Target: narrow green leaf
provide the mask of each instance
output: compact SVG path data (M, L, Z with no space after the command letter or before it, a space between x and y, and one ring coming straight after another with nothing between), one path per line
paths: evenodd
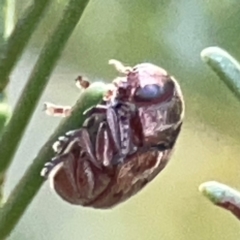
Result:
M10 107L7 101L7 98L5 93L0 93L0 137L2 132L5 126L7 121L10 117L11 111L10 112Z
M7 101L7 95L4 93L0 93L0 138L1 136L3 131L7 124L9 119L10 119L11 113L11 109ZM2 174L0 177L0 207L1 207L3 200L3 191L5 180L5 174Z
M70 0L66 7L61 20L45 45L33 70L23 91L12 116L0 139L0 155L1 159L0 164L0 177L5 174L13 158L25 130L32 115L49 79L50 75L54 68L56 63L60 56L67 42L79 20L89 0ZM1 64L0 69L1 71Z
M3 2L5 1L5 5L4 14L5 14L4 19L4 35L4 39L7 39L12 32L15 24L15 1L17 0L7 0L3 0Z
M14 26L15 5L15 0L3 0L1 1L0 2L0 47L3 47ZM8 120L9 120L11 111L9 110L11 109L7 101L7 95L5 91L5 90L1 92L0 93L0 137L1 135L3 130ZM3 196L3 189L5 181L5 175L0 176L0 204L2 204Z
M17 23L7 41L1 46L0 53L0 71L1 75L0 80L0 93L4 90L7 85L9 80L9 76L13 68L16 64L18 60L29 41L37 25L40 21L51 0L34 0L31 6L28 7L22 16ZM8 29L10 31L10 25ZM2 0L0 2L4 2ZM8 1L14 1L10 0Z
M232 57L229 53L222 49L218 47L211 47L204 49L201 53L201 57L203 61L207 63L217 74L240 101L240 65L237 60Z
M198 190L214 204L225 209L231 211L240 221L240 192L226 185L213 181L209 181L211 182L206 182L200 185Z
M2 0L1 2L0 0L0 45L1 47L4 41L5 29L5 12L6 0Z

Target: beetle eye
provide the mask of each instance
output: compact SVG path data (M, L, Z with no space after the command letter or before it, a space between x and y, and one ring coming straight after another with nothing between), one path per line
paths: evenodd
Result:
M135 100L140 101L150 101L158 99L163 101L172 96L174 87L172 83L170 82L164 86L160 86L156 84L146 85L142 88L140 88L136 91L135 96Z
M164 93L164 89L159 86L160 85L154 84L150 84L152 85L147 85L142 88L140 88L136 91L135 96L135 98L144 101L149 101L158 98Z

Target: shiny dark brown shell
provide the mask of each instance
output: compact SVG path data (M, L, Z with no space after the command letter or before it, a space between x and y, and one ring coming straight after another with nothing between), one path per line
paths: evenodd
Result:
M55 158L56 164L49 174L52 186L61 198L70 203L73 204L98 208L110 208L128 199L139 191L148 183L156 177L166 165L170 158L177 138L181 129L184 112L184 104L181 91L177 81L166 73L166 71L154 65L144 63L136 66L130 71L119 81L114 93L109 100L105 103L106 109L111 108L114 113L110 119L107 113L97 108L93 111L85 122L83 128L65 136L65 140L62 144ZM165 98L159 98L159 101L140 102L133 98L134 93L141 87L147 84L157 84L162 87L166 87L170 82L171 89L167 86ZM120 110L115 107L114 102L120 102ZM117 146L116 139L119 135L120 143L121 147ZM126 144L129 151L123 151ZM114 133L119 126L119 133ZM125 115L119 115L126 110ZM127 134L124 139L122 135ZM115 125L110 124L115 121ZM125 127L127 129L124 134Z

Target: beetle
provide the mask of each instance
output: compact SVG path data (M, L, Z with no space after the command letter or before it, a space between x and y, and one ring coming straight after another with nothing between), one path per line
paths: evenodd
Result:
M180 132L184 116L184 102L179 83L163 69L151 63L140 63L133 67L124 66L120 61L110 59L109 63L113 65L121 75L114 79L102 102L86 111L86 120L81 128L68 132L54 143L53 148L57 155L50 162L46 163L41 173L42 177L49 178L52 186L61 198L71 204L101 209L111 208L125 201L138 192L158 175L167 164L172 154L175 144ZM57 116L67 116L71 114L71 107L61 107L48 103L45 106L47 114ZM89 86L88 82L79 77L77 81L78 86Z

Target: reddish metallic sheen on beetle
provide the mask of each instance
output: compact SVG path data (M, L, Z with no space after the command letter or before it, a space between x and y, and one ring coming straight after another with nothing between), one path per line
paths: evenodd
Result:
M151 63L142 63L132 67L125 67L119 62L115 60L110 61L123 76L114 79L112 86L100 104L91 108L86 112L87 118L81 128L67 133L56 142L53 147L56 152L56 156L51 161L45 165L41 175L50 178L52 186L61 198L72 204L104 209L111 208L125 201L138 192L158 175L167 164L171 156L182 125L184 113L184 102L178 82L163 69ZM67 113L71 114L69 109L65 109Z

